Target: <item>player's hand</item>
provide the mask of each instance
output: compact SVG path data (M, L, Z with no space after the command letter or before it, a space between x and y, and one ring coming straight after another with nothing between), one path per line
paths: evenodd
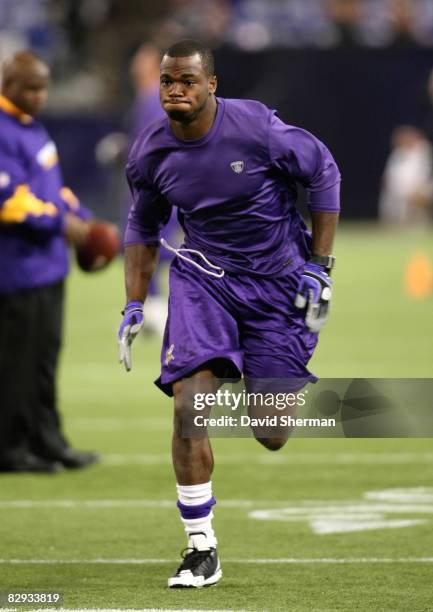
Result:
M87 237L90 226L88 221L84 221L74 214L70 213L66 213L64 221L64 228L63 232L65 237L68 242L76 247L83 245Z
M326 322L328 317L330 302L332 295L332 281L325 267L314 263L307 262L305 266L299 282L297 293L295 300L295 306L300 309L306 309L305 320L307 326L310 331L317 333Z
M139 332L144 322L143 307L143 303L140 301L131 301L127 303L123 312L124 317L120 326L118 334L119 362L122 363L127 371L131 370L132 363L131 358L131 345L136 336Z

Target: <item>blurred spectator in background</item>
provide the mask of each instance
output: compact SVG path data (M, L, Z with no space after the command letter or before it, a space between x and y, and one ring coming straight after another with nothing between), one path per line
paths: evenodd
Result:
M232 15L232 9L230 0L169 0L165 17L157 25L154 34L160 48L166 48L166 44L180 38L193 38L198 36L209 45L214 46L229 40L228 29Z
M433 146L433 67L429 72L426 83L423 89L423 101L425 115L424 126L425 132L431 143Z
M228 34L229 40L234 42L237 46L248 51L254 51L271 47L286 47L290 48L311 47L328 47L333 45L335 41L335 34L333 26L326 12L326 5L315 0L289 0L263 2L255 0L237 0L233 5L231 24Z
M34 119L46 102L50 72L47 65L31 52L21 52L12 56L3 66L0 102L0 402L0 471L21 471L53 472L63 468L81 468L97 461L99 455L89 452L79 452L70 447L62 432L57 408L56 387L57 366L62 337L64 281L68 271L68 243L79 245L86 239L91 215L63 183L56 148L41 123Z
M231 23L227 38L246 50L255 50L273 47L303 47L332 48L350 46L383 47L406 44L417 44L429 46L433 45L433 2L429 0L267 0L236 0L233 4Z
M372 185L362 196L359 189L345 185L345 198L351 190L354 215L364 215L364 199L368 198L368 216L376 214L377 192L374 188L386 157L388 134L392 127L410 120L421 125L423 110L417 111L416 92L411 92L425 77L433 47L433 0L158 0L0 0L0 55L32 44L53 67L53 84L46 109L53 132L62 148L65 174L103 211L109 190L114 219L125 196L123 169L129 139L139 130L132 126L139 115L140 99L138 95L126 129L121 120L132 106L128 67L132 49L137 49L143 40L154 40L159 47L168 48L175 39L197 37L218 50L217 57L225 74L225 83L235 82L237 95L256 98L287 110L287 120L310 123L316 116L308 101L312 91L322 92L323 107L335 113L333 122L317 118L317 129L329 137L330 132L343 151L350 146L339 127L338 105L350 106L350 96L356 96L358 101L372 88L369 100L374 100L374 89L386 81L389 61L389 100L392 110L381 123L374 158L370 162L370 170L376 173ZM111 139L112 148L124 150L115 171L105 172L90 164L84 168L81 146L90 152L102 135L116 129L118 141ZM352 160L363 157L360 151L347 162L348 169L353 164L352 186L363 181L361 166ZM343 75L359 71L359 90ZM78 125L89 138L75 138L74 121ZM433 143L433 104L427 132ZM253 70L249 73L249 53L255 53ZM373 54L363 53L363 49L378 49L385 52ZM270 68L274 49L278 68ZM380 98L378 114L387 112ZM396 98L397 87L401 87L402 95ZM417 74L412 81L404 75ZM349 54L343 54L346 48L355 50ZM87 115L80 124L78 115ZM386 52L401 48L402 53ZM313 50L310 57L304 49Z
M65 113L69 111L87 113L97 106L100 111L121 111L127 103L122 75L130 48L151 37L163 49L179 38L198 37L213 48L226 44L250 51L273 48L335 48L351 46L378 48L409 46L433 47L433 0L161 0L157 3L149 0L0 0L0 58L20 48L31 45L53 66L54 84L48 110Z
M130 115L130 128L129 133L130 139L128 153L136 138L145 128L165 115L160 102L159 90L161 53L160 49L152 43L145 43L136 52L131 63L130 72L135 92L135 98ZM167 292L162 286L165 271L164 266L160 265L151 282L144 310L145 318L144 331L157 334L162 337L167 316ZM177 244L181 232L174 210L169 222L161 234L168 242ZM169 263L173 256L167 249L160 249L160 262ZM131 196L129 195L124 209L125 223L126 228L126 217L131 205Z
M341 45L345 46L352 45L359 45L362 40L363 10L364 8L359 0L328 0L327 6L328 16L334 25L335 31L335 36L334 41L336 45Z
M130 207L129 199L125 204L127 190L124 169L129 151L139 133L148 125L164 116L159 99L159 74L160 52L157 46L149 42L140 46L132 57L129 68L129 74L133 89L134 98L124 121L125 132L113 132L106 135L97 145L95 153L98 162L103 166L111 167L114 176L113 183L121 183L111 193L118 197L120 208L120 223L121 227L126 227L126 217Z
M131 145L137 136L146 126L164 116L159 97L160 66L161 56L159 48L155 45L149 42L141 45L133 57L130 66L130 74L134 89L135 95L135 99L130 114L130 129Z
M127 215L131 205L131 195L125 191L126 183L124 168L128 154L134 142L142 130L165 115L160 103L159 90L161 53L159 47L150 41L141 45L133 56L130 66L130 74L135 94L135 98L127 118L127 135L117 132L109 134L98 143L96 153L98 161L103 165L110 165L113 172L121 183L121 189L115 189L113 193L121 193L120 199L121 205L121 226L126 227ZM161 336L164 331L167 312L167 292L163 286L163 280L166 270L160 265L150 284L148 297L146 301L144 331L157 334ZM181 230L176 218L177 213L173 212L170 221L164 229L161 235L170 243L177 244L180 239ZM160 262L170 262L173 256L167 249L161 249L160 256Z
M387 161L383 177L383 184L379 201L379 215L381 220L388 224L406 226L427 223L431 218L431 209L433 190L433 161L431 144L422 132L413 126L399 126L392 134L391 143L392 151Z
M15 0L0 0L0 62L3 62L8 56L22 48L31 47L46 57L53 49L55 45L55 40L49 25L49 0L21 0L18 2Z
M415 22L415 8L413 0L393 0L393 9L391 18L393 33L392 44L399 47L404 46L411 45L417 42L415 34L416 25Z

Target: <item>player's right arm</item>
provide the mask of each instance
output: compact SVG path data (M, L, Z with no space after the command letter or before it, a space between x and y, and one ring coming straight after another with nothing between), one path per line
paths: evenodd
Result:
M159 255L159 239L161 230L170 218L172 206L158 192L143 179L135 161L129 161L127 168L127 177L132 196L133 202L129 213L124 242L124 253L126 305L122 313L123 319L118 333L119 351L119 360L128 372L131 368L131 345L143 324L143 305L147 295L149 284L157 266Z
M159 257L159 247L154 245L142 244L132 244L125 247L124 253L125 285L127 302L134 301L139 301L143 303L147 295L150 283L157 266Z

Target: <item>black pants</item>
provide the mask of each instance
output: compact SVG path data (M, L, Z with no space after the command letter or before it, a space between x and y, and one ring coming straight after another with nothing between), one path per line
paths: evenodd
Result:
M21 449L25 449L45 458L55 457L67 444L62 434L59 415L56 408L56 374L62 335L64 284L60 282L55 284L11 295L0 295L0 457L7 459Z

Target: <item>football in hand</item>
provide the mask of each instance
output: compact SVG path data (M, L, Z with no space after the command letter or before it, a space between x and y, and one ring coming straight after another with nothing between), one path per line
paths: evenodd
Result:
M90 221L89 231L83 244L78 247L76 253L77 263L82 270L88 272L92 272L100 270L106 267L117 255L120 249L120 243L119 232L116 226L107 222L98 220Z

